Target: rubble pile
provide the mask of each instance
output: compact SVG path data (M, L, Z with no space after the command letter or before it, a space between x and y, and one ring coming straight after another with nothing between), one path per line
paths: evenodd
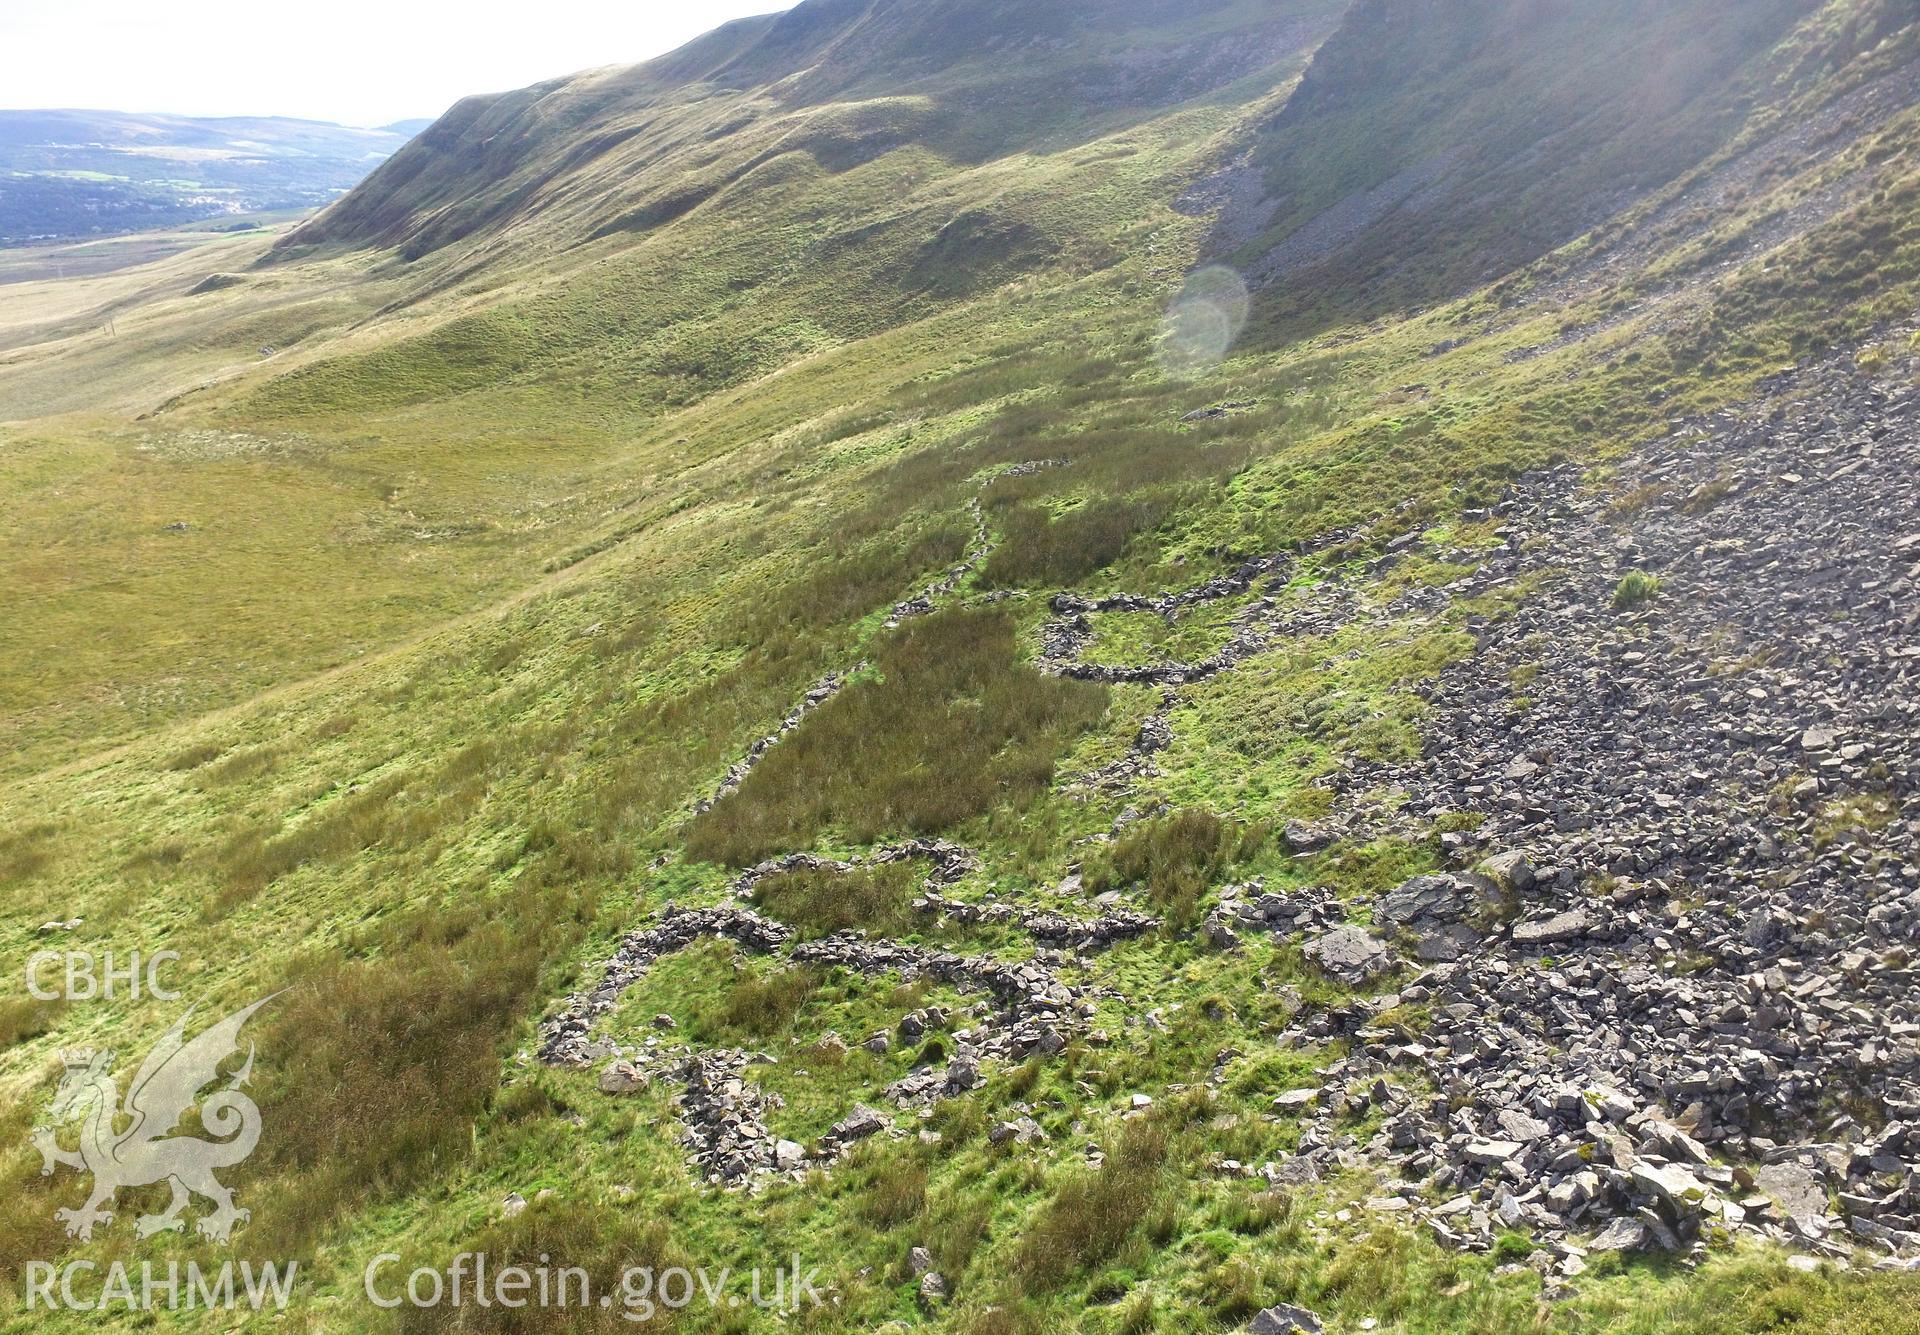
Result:
M1140 936L1159 927L1158 918L1128 910L1113 910L1091 920L1048 910L1031 910L1003 902L974 903L951 899L931 890L912 905L918 913L966 925L1012 925L1038 942L1083 953L1101 950L1118 941Z
M1200 928L1210 947L1234 951L1252 933L1297 939L1308 961L1357 993L1337 1005L1299 1010L1279 1042L1329 1048L1319 1087L1279 1093L1272 1112L1304 1123L1295 1156L1252 1172L1286 1183L1370 1165L1387 1178L1370 1209L1413 1216L1451 1245L1485 1251L1508 1229L1532 1234L1558 1284L1580 1274L1595 1251L1654 1248L1694 1257L1728 1234L1758 1234L1819 1256L1875 1250L1890 1264L1920 1264L1920 489L1920 398L1911 357L1880 358L1874 371L1844 354L1770 379L1749 408L1693 422L1619 466L1603 490L1570 466L1518 478L1499 505L1461 517L1491 530L1495 545L1427 553L1467 573L1375 603L1345 573L1290 590L1301 556L1351 549L1360 530L1252 562L1195 589L1160 595L1056 596L1041 634L1043 671L1164 688L1126 756L1080 782L1120 788L1153 770L1181 686L1223 672L1289 636L1323 635L1363 620L1423 619L1526 581L1512 612L1466 620L1476 650L1422 685L1424 754L1414 763L1353 762L1331 781L1335 809L1318 828L1286 831L1286 846L1304 857L1340 840L1437 839L1443 867L1355 905L1325 886L1271 893L1261 881L1226 888ZM920 1045L920 1065L885 1091L901 1107L976 1088L984 1063L1059 1051L1092 1013L1093 989L1064 982L1052 950L1018 963L842 934L796 945L784 925L733 906L669 914L624 942L602 981L542 1027L542 1059L577 1066L617 1051L587 1033L658 956L704 934L863 975L930 979L989 998L960 1017L932 1007L903 1018L897 1040ZM798 853L751 868L731 888L742 899L771 874L927 861L920 910L958 923L1012 925L1042 944L1085 955L1159 925L1105 901L1096 920L943 893L980 866L970 849L922 838L843 862ZM694 1162L720 1182L794 1168L810 1153L770 1137L739 1052L688 1058L683 1103ZM1198 664L1087 664L1095 614L1139 611L1170 618L1202 603L1251 595L1224 649ZM811 1153L825 1156L890 1124L862 1106ZM977 550L898 617L927 611L985 556L984 520ZM1368 572L1381 576L1428 541L1414 532L1389 541ZM602 1085L644 1082L645 1070L615 1063ZM1364 1116L1380 1129L1362 1144L1350 1132ZM862 1046L884 1054L897 1036L879 1033Z
M1019 964L984 956L969 956L887 941L873 941L854 933L842 933L821 940L796 944L790 953L794 961L844 969L868 975L892 973L907 979L931 979L963 990L987 992L999 1009L980 1008L978 1025L951 1034L955 1052L945 1067L924 1066L888 1087L887 1095L903 1106L965 1091L982 1083L981 1064L989 1060L1020 1060L1034 1053L1052 1056L1066 1049L1069 1037L1092 1014L1092 993L1063 982L1051 969L1044 954ZM903 1036L911 1038L938 1026L903 1023Z
M728 906L705 909L682 909L668 906L657 925L628 934L606 965L600 983L590 990L569 997L558 1012L541 1024L539 1058L549 1065L584 1066L610 1053L608 1044L590 1037L591 1027L615 1008L621 995L644 975L658 959L683 949L701 937L727 937L746 948L761 953L776 950L792 937L792 929L744 909Z
M737 899L750 899L760 883L772 877L797 872L821 872L845 874L867 867L886 866L905 861L924 860L931 864L924 884L929 893L954 885L979 868L978 856L963 846L939 839L919 838L880 848L865 856L842 860L830 859L807 853L788 854L761 862L741 874L730 887L730 894Z
M1431 1103L1397 1104L1373 1151L1448 1201L1429 1215L1437 1233L1481 1246L1502 1226L1558 1237L1594 1229L1608 1246L1689 1249L1716 1231L1745 1229L1833 1255L1861 1242L1892 1256L1920 1257L1920 1007L1914 953L1920 918L1920 401L1908 368L1872 381L1845 356L1773 379L1755 410L1696 423L1636 460L1615 492L1571 495L1558 477L1528 478L1502 508L1508 568L1551 572L1554 581L1502 621L1478 625L1479 652L1431 683L1422 762L1344 775L1342 791L1401 790L1409 827L1469 812L1478 826L1443 838L1455 869L1407 883L1374 904L1375 928L1426 968L1389 999L1430 1017L1417 1034L1373 1028L1382 998L1305 1020L1296 1038L1346 1038L1355 1060L1431 1073L1441 1090Z

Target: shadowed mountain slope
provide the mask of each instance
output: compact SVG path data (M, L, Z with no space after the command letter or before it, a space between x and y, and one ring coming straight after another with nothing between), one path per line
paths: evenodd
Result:
M1328 0L1295 0L1277 5L1238 0L1130 0L1116 5L1084 0L1045 6L964 0L809 0L787 13L732 23L678 51L632 69L594 71L509 94L464 100L342 204L281 243L286 252L324 243L392 246L415 258L480 234L531 223L564 240L615 230L645 230L683 215L769 161L794 153L835 174L912 146L952 164L976 163L1024 148L1065 147L1245 78L1265 75L1264 88L1292 71L1325 33L1341 6Z
M1361 0L1322 47L1286 106L1250 135L1240 181L1215 241L1268 294L1268 309L1294 329L1448 296L1512 270L1576 236L1708 159L1776 90L1767 81L1775 50L1818 5L1816 0L1763 0L1735 5L1695 0Z

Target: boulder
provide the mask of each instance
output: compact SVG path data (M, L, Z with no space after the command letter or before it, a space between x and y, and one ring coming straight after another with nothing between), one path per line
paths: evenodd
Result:
M1452 923L1422 931L1415 941L1414 952L1416 958L1426 963L1451 963L1459 960L1481 940L1479 933L1464 923Z
M1538 1141L1549 1135L1551 1129L1548 1124L1518 1109L1509 1108L1497 1113L1496 1120L1504 1136L1513 1141L1524 1142Z
M1236 948L1240 943L1239 938L1227 922L1219 914L1211 914L1204 922L1202 928L1202 938L1208 947L1215 950L1226 951Z
M1647 1244L1648 1231L1645 1225L1638 1220L1626 1217L1616 1217L1607 1226L1588 1246L1589 1252L1628 1252L1640 1250Z
M1469 1162L1489 1166L1506 1162L1524 1153L1525 1146L1517 1141L1483 1140L1470 1142L1461 1151L1462 1157Z
M1319 1315L1307 1309L1288 1304L1278 1304L1255 1314L1246 1328L1250 1335L1320 1335L1324 1328L1323 1320Z
M990 1144L1000 1145L1011 1141L1022 1145L1046 1139L1044 1131L1031 1116L1023 1116L1014 1120L1000 1122L990 1129L988 1136Z
M1392 965L1391 956L1384 944L1362 928L1348 925L1336 928L1309 942L1304 949L1308 959L1330 975L1350 985L1361 985L1387 971Z
M1642 1160L1630 1170L1629 1176L1635 1191L1652 1195L1665 1204L1677 1218L1698 1213L1709 1193L1708 1187L1683 1167L1673 1164L1655 1166Z
M1549 916L1532 918L1516 924L1512 932L1512 942L1516 947L1529 948L1582 939L1591 931L1592 923L1586 910L1577 908Z
M1826 1190L1813 1171L1799 1164L1787 1162L1760 1166L1754 1174L1755 1185L1778 1202L1783 1212L1790 1218L1825 1216L1829 1204Z
M1525 855L1517 851L1508 851L1486 859L1481 866L1482 872L1505 890L1514 894L1524 893L1533 888L1536 882L1535 870Z
M841 1143L868 1138L882 1130L887 1124L887 1118L883 1113L867 1105L859 1104L847 1116L829 1129L828 1138Z
M607 1067L599 1076L598 1087L602 1093L612 1095L623 1095L636 1093L646 1089L647 1079L644 1073L630 1063L618 1062Z
M1323 851L1336 842L1336 837L1325 829L1296 820L1287 822L1282 830L1282 841L1287 850L1297 855L1305 855Z
M1384 929L1412 928L1419 924L1457 922L1469 912L1474 898L1471 886L1459 878L1438 873L1413 878L1379 899L1375 904L1373 917L1376 924Z

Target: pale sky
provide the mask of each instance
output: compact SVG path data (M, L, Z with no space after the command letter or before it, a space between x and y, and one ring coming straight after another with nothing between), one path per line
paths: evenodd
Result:
M249 4L163 3L159 0L0 0L0 109L73 108L192 115L285 115L371 126L414 117L435 117L463 95L502 91L592 67L635 63L672 49L729 19L787 8L793 0L394 0L253 0Z

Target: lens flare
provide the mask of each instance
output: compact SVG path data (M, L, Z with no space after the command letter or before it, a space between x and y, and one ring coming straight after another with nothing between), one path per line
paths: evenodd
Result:
M1232 269L1214 264L1196 271L1188 279L1163 318L1158 350L1161 363L1169 372L1185 375L1199 374L1221 364L1244 328L1250 311L1250 295L1244 279Z

